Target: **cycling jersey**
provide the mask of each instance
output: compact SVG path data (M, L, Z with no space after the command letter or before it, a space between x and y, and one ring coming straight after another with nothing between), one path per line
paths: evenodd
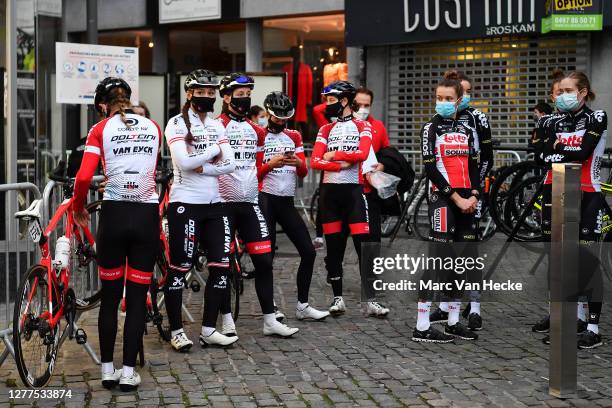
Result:
M474 148L474 135L472 129L451 118L444 118L436 114L432 119L423 126L421 133L422 154L425 171L433 189L438 190L445 196L450 196L455 189L461 189L470 188L478 191L480 184L478 169L477 154Z
M604 110L594 111L584 105L578 112L557 114L552 116L547 120L545 128L545 144L543 154L543 159L547 164L569 162L582 162L581 181L581 189L585 192L601 192L600 177L600 169L606 143L607 129L607 116ZM552 184L552 173L549 169L546 179L545 184ZM559 141L555 147L554 142Z
M165 132L166 139L171 152L174 171L173 185L170 191L170 202L178 202L194 204L206 204L220 202L221 198L219 192L218 175L229 173L234 170L235 165L233 152L225 135L225 129L221 123L207 116L203 123L198 114L189 108L190 130L194 140L191 145L184 140L188 130L181 113L171 118L166 127ZM219 155L222 156L212 164L211 160ZM202 173L194 171L201 167Z
M474 137L474 149L479 155L479 178L482 187L484 180L493 165L493 150L491 132L490 126L486 115L474 107L469 107L460 112L457 120L464 125L472 130Z
M311 165L312 169L324 170L323 184L364 184L364 178L362 172L362 164L367 158L371 148L372 134L371 126L368 122L359 120L351 116L344 118L340 118L335 122L325 125L319 130L313 150ZM334 161L325 161L322 156L329 151L336 151ZM342 170L340 161L350 162L355 164Z
M219 176L219 190L222 199L227 202L242 202L257 203L258 197L258 186L256 160L257 153L263 151L263 145L266 134L265 130L251 121L243 117L239 117L230 113L224 113L218 118L226 130L226 135L234 152L235 164L235 170L231 173Z
M296 185L296 174L301 178L305 177L307 173L306 161L300 133L294 130L285 129L284 131L276 134L269 132L265 137L263 151L257 153L257 163L259 183L259 190L277 196L294 196ZM302 163L300 167L286 165L278 168L270 168L267 164L272 157L283 154L288 151L293 151Z
M387 131L382 121L375 118L370 114L365 121L369 122L372 128L372 147L375 153L378 153L381 149L390 145Z
M107 183L103 196L103 200L154 203L158 203L158 195L156 191L155 174L159 149L161 142L161 131L159 127L154 121L132 113L126 113L126 124L118 113L103 120L92 127L88 135L82 163L75 182L74 193L74 210L81 210L85 202L89 184L98 164L98 159L102 159L103 168Z

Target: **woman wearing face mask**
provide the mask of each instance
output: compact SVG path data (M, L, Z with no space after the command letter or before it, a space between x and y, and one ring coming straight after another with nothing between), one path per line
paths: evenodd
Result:
M455 78L459 80L463 91L463 95L458 106L457 120L465 126L471 129L474 136L474 147L476 152L479 156L479 176L480 188L484 187L485 179L493 165L493 151L491 134L491 130L488 119L485 114L470 105L472 90L472 81L464 73L452 70L445 73L444 78L449 79ZM482 322L480 304L480 291L472 291L470 294L470 302L462 315L468 319L468 329L476 331L482 330ZM434 311L430 317L431 323L446 323L448 319L448 311L449 303L446 301L442 301L438 309ZM480 219L481 201L479 201L474 216L477 224Z
M428 199L430 223L430 256L443 259L458 256L454 253L453 242L468 242L476 240L474 216L480 193L480 184L478 168L478 158L474 143L474 130L458 121L463 88L457 74L448 74L436 87L436 113L430 121L425 124L421 132L422 156L426 174L430 182L430 189ZM449 299L448 319L443 333L432 327L430 321L431 291L422 290L419 294L417 325L413 332L412 340L419 342L449 343L455 338L467 340L476 340L478 336L459 322L461 291L456 287L452 290L445 291L444 295ZM453 282L461 276L451 271L442 271L440 278L442 282ZM434 274L433 270L426 270L425 274Z
M269 121L262 151L258 152L257 161L259 185L259 204L268 223L273 248L275 248L276 234L276 222L280 225L296 248L301 258L297 274L298 301L296 308L296 317L300 320L324 320L330 313L326 311L322 312L309 305L309 291L316 254L306 225L294 205L294 198L296 186L296 175L301 178L305 177L308 171L300 132L286 128L288 120L292 118L295 112L291 99L281 92L274 92L265 97L264 106L269 116Z
M292 328L277 321L273 295L272 249L270 233L263 214L258 204L258 184L256 160L257 154L263 150L266 131L247 118L251 103L251 93L254 87L254 79L242 73L233 73L221 79L220 92L223 98L223 112L218 119L226 129L226 133L234 152L237 169L232 173L220 176L219 181L220 194L229 211L232 237L236 230L244 242L255 268L255 286L258 298L264 317L263 335L277 335L283 337L289 337L298 332L298 328ZM222 326L222 334L236 334L236 329L231 314L228 297L222 308L223 317Z
M594 111L585 104L596 98L588 78L584 73L575 71L566 75L559 83L560 94L556 99L555 104L560 115L549 121L546 131L546 144L544 148L544 161L550 163L576 162L582 164L581 177L581 188L582 194L581 207L579 264L581 265L581 279L587 274L599 272L599 260L596 252L596 243L601 239L601 228L605 205L601 191L600 170L606 144L607 128L607 113L602 110ZM578 339L578 348L589 349L600 346L602 342L598 325L602 306L601 299L601 276L592 279L598 283L590 286L588 307L589 311L588 315L587 326ZM546 185L543 193L545 206L550 206L552 191L550 185ZM545 216L550 217L550 211Z
M214 330L220 306L228 295L227 279L229 264L229 249L225 244L231 240L229 233L229 219L219 194L218 176L232 172L235 166L233 152L225 135L225 129L219 122L209 117L208 113L212 112L219 83L217 76L210 71L199 69L188 74L184 86L187 100L180 114L170 119L166 127L165 134L172 158L174 171L174 180L170 193L167 215L169 231L170 261L167 283L164 289L166 306L171 332L171 344L174 350L184 352L189 350L193 344L184 333L181 319L182 296L185 274L191 269L198 244L205 250L209 274L205 290L203 323L199 340L202 346L211 345L228 346L236 341L238 337L228 337Z
M324 88L323 94L326 98L326 116L337 117L336 121L323 126L319 131L313 150L311 165L312 169L323 170L323 181L320 188L320 204L322 223L327 249L326 266L334 297L329 309L331 315L339 315L345 313L346 307L343 299L342 266L348 235L352 235L353 242L359 261L363 289L367 301L365 306L367 315L384 316L390 311L375 300L375 293L366 276L368 271L361 267L362 243L368 241L370 232L368 210L364 190L369 190L363 174L363 164L371 152L372 132L370 124L353 117L352 105L357 91L349 81L337 81Z
M266 112L263 107L256 105L252 105L249 111L249 118L252 122L256 123L261 127L265 128L266 127L268 122L268 118Z

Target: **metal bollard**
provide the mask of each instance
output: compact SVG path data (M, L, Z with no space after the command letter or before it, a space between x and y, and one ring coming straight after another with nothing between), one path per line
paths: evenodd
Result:
M575 394L577 387L577 360L576 311L577 307L576 290L578 286L578 269L580 206L581 197L580 186L581 165L573 163L553 164L552 205L552 229L550 263L550 327L549 394L558 398L568 398Z

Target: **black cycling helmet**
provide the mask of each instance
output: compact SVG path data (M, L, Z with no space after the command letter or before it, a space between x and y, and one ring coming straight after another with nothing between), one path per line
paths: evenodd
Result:
M229 94L234 89L242 87L247 87L253 90L255 82L253 78L245 74L241 73L231 73L222 78L220 85L219 91L221 95Z
M357 91L353 84L347 81L334 81L323 89L322 94L323 96L330 95L336 96L339 99L343 97L347 97L351 101L353 100L357 92Z
M264 101L264 107L269 114L277 118L282 119L289 119L294 116L295 110L292 102L290 98L285 94L281 92L276 91L271 93L267 95Z
M219 87L219 82L218 78L215 73L204 69L197 69L189 73L184 83L184 89L186 93L190 89L206 87Z
M131 99L131 89L128 83L124 80L120 78L114 77L107 77L98 83L95 91L94 104L95 109L101 114L103 114L99 107L100 104L105 102L108 95L111 90L118 87L123 88L127 93L127 97Z

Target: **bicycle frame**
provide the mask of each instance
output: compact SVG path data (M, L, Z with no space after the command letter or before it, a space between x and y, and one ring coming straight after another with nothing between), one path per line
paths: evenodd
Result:
M56 312L53 314L53 298L59 300L68 291L70 275L69 266L62 268L59 274L55 273L55 268L49 247L49 242L48 238L61 220L66 214L65 231L66 238L70 239L74 236L81 245L84 237L90 245L94 246L94 239L89 228L82 228L83 235L80 234L79 228L74 222L71 209L72 203L72 199L66 199L58 208L40 238L39 245L41 252L41 258L39 262L47 271L47 275L49 283L48 288L48 292L49 310L42 313L39 318L47 320L51 329L54 329L59 323L64 314L64 303L60 304ZM37 280L36 278L28 296L28 305L22 317L24 320L37 288ZM39 223L39 219L32 221Z

